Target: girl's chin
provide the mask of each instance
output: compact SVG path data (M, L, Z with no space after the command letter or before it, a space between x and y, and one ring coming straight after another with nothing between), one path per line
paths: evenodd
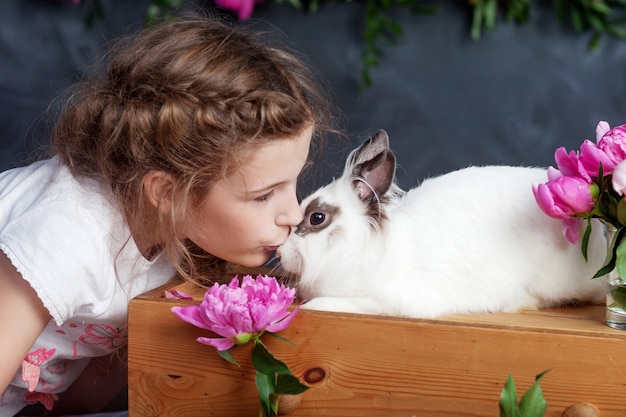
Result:
M249 268L254 268L261 267L274 258L273 252L268 252L248 257L235 261L230 261L244 267Z

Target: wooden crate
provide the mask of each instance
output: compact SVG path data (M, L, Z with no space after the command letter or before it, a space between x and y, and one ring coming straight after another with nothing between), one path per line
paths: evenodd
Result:
M434 320L421 320L319 312L302 310L288 329L280 333L297 346L266 336L263 340L275 356L287 363L295 374L310 385L292 416L368 416L497 417L499 396L509 372L514 376L519 396L529 388L538 373L551 369L540 383L549 406L545 417L558 417L571 403L590 402L598 408L602 417L626 416L626 331L613 330L604 324L604 306L586 306L522 312L517 314L456 315ZM129 318L129 395L130 417L164 416L173 417L217 416L222 417L257 417L259 406L248 345L235 348L233 356L243 367L238 368L219 357L213 348L195 342L196 337L212 335L178 319L170 310L172 306L199 302L205 290L180 282L175 287L193 295L194 302L165 299L161 288L131 300Z

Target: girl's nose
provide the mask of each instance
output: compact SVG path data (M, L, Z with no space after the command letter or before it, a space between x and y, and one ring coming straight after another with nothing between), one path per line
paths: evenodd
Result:
M284 207L282 207L279 216L277 216L277 225L297 226L303 219L303 214L298 201L297 197L294 192L293 197L289 199L286 203Z

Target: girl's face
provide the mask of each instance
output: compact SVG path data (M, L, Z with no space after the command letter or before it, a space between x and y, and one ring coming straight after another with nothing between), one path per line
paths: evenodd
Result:
M307 161L313 128L309 127L298 136L293 138L277 140L262 146L254 152L248 163L227 177L214 183L193 219L186 227L186 236L202 249L222 259L248 267L259 266L268 261L273 251L286 240L292 226L296 225L303 219L296 193L297 179Z

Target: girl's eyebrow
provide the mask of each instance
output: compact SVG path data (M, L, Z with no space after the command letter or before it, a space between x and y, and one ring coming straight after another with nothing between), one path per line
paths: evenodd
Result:
M255 189L257 190L246 189L246 193L249 194L257 194L261 193L266 192L280 185L289 182L286 180L282 181L278 181L270 184L261 188ZM300 170L298 174L298 178L306 168L312 164L312 161L307 158L307 159Z
M248 189L246 193L252 194L256 194L266 192L280 185L285 183L287 181L278 181L280 182L273 183L268 185L261 188L256 189L252 190Z

